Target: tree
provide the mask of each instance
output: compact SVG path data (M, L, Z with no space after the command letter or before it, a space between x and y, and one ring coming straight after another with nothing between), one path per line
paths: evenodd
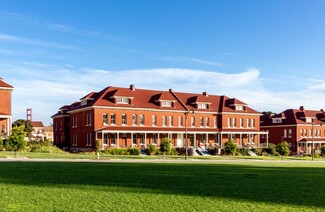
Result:
M171 153L171 145L172 141L167 138L163 138L161 143L160 146L160 150L162 153L169 154Z
M282 142L276 145L276 150L280 155L285 156L289 155L290 151L289 148L289 144L285 141Z
M227 154L234 155L236 151L237 147L237 145L235 141L234 140L230 140L224 144L225 148L225 151Z
M18 126L18 127L20 126L24 126L24 129L28 138L32 137L31 136L32 130L33 132L33 127L30 121L29 120L19 119L15 121L12 125L13 127Z
M23 125L21 126L16 126L12 128L12 133L8 138L6 144L6 149L15 151L15 157L17 157L18 152L25 149L27 144L26 139L25 141L26 133Z
M324 156L325 156L325 144L321 146L321 155Z
M0 151L4 150L3 149L3 141L1 137L0 138Z
M262 114L265 115L270 115L275 114L271 111L263 111Z

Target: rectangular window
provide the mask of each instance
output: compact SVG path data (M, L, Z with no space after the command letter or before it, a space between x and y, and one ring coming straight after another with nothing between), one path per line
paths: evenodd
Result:
M132 139L133 145L136 145L137 143L137 134L133 134L133 138Z
M108 134L106 133L104 133L103 145L108 145Z
M172 102L170 101L162 101L162 106L165 107L171 107L172 106Z
M111 125L115 125L116 123L116 114L111 114Z
M134 114L132 116L132 123L133 125L137 125L137 116L138 115Z
M116 143L116 135L117 134L113 133L111 135L111 146L112 144L115 145Z
M253 119L251 120L252 126L252 128L255 128L255 120Z
M156 144L157 142L157 136L154 132L152 135L152 144Z
M198 106L199 109L207 109L207 104L203 103L199 103Z
M90 112L89 117L89 126L93 125L92 124L92 114Z
M89 146L92 146L92 133L89 133Z
M206 117L206 127L209 127L209 117Z
M153 126L157 126L157 116L153 115L152 118L152 124Z
M108 125L108 114L104 113L103 116L103 125Z
M145 125L144 116L143 114L140 114L140 125L144 126Z
M167 122L167 118L168 117L164 116L162 118L162 126L166 126Z
M88 126L89 118L89 114L86 114L86 117L85 126Z
M243 128L244 126L244 121L242 117L240 120L240 128Z
M183 126L183 118L184 117L180 116L178 118L178 126Z
M145 142L145 134L143 133L141 134L140 135L140 144L144 144Z
M124 97L117 97L117 103L122 104L129 104L130 100L130 98Z
M236 124L236 118L233 118L232 123L233 121L233 127L236 128L237 127Z
M284 129L284 132L283 137L286 138L287 138L287 129Z
M173 126L173 116L169 116L169 126Z
M291 138L292 136L292 129L288 129L288 138Z
M200 144L204 143L204 134L200 134Z
M304 136L303 129L300 129L300 136L303 137Z
M200 117L200 127L203 127L204 125L204 118L202 117Z
M127 118L126 114L122 114L122 125L126 125L127 123Z
M247 128L251 128L251 120L249 119L247 119Z
M214 120L214 127L217 128L218 126L217 120L218 122L217 117L215 117Z
M60 126L60 130L62 130L63 123L61 119Z
M195 127L195 117L191 117L191 126L194 127Z
M228 118L228 128L231 128L231 118Z

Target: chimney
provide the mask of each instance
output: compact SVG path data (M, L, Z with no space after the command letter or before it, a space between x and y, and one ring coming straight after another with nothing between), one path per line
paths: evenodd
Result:
M321 112L324 112L324 109L320 109Z
M299 110L300 109L302 111L304 111L304 106L300 106Z
M133 84L130 85L130 90L135 91L135 85Z
M207 97L208 97L208 93L207 92L203 92L202 94Z
M173 92L173 89L171 88L170 87L169 92Z

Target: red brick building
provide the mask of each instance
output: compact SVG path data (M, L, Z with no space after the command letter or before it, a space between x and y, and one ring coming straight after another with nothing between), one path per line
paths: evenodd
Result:
M12 116L11 115L11 94L13 90L13 86L10 85L5 82L4 82L2 78L0 78L0 137L6 138L5 137L9 136L9 135L11 131Z
M52 116L54 128L54 144L68 147L73 150L84 151L93 150L95 141L98 140L102 149L112 147L136 147L145 148L150 144L159 145L163 137L167 137L172 140L173 146L181 147L185 146L185 127L187 127L189 146L204 147L215 145L221 147L230 139L234 139L239 146L260 146L260 134L266 135L268 133L260 131L260 114L239 100L223 96L210 95L205 92L201 94L195 94L175 92L171 89L167 91L136 89L133 84L128 88L108 87L98 92L92 92L71 105L66 105L60 108L59 112Z
M302 106L298 109L288 109L278 114L264 115L261 118L261 130L268 131L269 133L269 142L272 143L277 144L283 141L287 141L289 144L292 153L304 154L305 153L311 153L313 140L316 153L320 150L321 145L325 144L325 114L324 110L307 110ZM261 141L266 141L262 136Z

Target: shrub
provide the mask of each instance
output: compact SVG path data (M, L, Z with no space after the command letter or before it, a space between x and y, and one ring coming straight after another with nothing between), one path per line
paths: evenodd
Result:
M321 151L321 156L325 156L325 144L323 145L322 145L320 149Z
M245 147L243 148L237 148L236 152L237 152L241 155L245 156L249 155L248 152L249 149Z
M138 148L129 148L128 151L130 155L140 155L140 149Z
M171 148L170 155L178 155L178 150L177 152L176 148Z
M3 149L3 141L1 137L0 138L0 151L4 150Z
M209 154L214 155L218 155L218 148L216 147L209 147L208 150Z
M186 149L185 147L178 147L175 149L178 153L178 155L185 155ZM193 149L192 148L188 148L188 156L193 156Z
M155 145L151 144L150 144L147 149L147 154L150 155L154 155L155 154L157 150Z
M160 150L161 152L166 154L170 154L171 149L171 145L172 141L167 138L163 138L161 143L160 146Z
M225 148L225 150L226 154L233 155L236 153L237 145L234 140L230 140L224 144Z
M289 150L289 146L287 142L285 141L282 142L277 145L276 144L276 149L279 154L283 156L285 156L289 155L290 151Z
M256 155L261 156L263 151L263 148L252 148L251 151L253 151Z
M128 149L122 148L108 148L104 150L104 154L115 155L129 155Z
M276 146L272 143L271 143L267 146L269 147L264 148L264 151L268 153L270 155L275 155L276 153Z

